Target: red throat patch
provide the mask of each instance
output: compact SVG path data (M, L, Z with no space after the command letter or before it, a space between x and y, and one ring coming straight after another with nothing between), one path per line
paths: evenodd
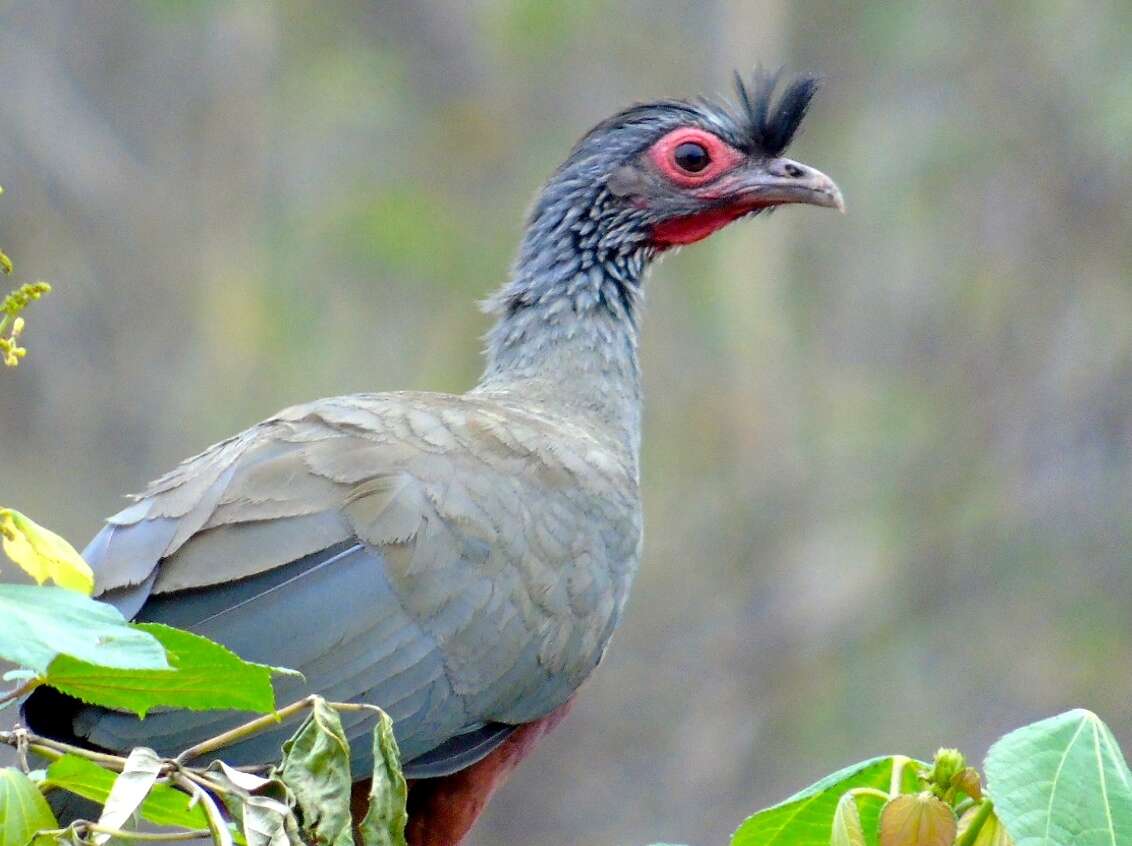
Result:
M653 234L654 244L663 249L694 243L707 237L750 211L749 205L714 209L685 217L662 222L654 227Z

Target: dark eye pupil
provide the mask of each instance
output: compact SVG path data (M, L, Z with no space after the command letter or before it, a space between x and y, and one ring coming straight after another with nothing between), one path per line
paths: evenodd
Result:
M692 142L685 142L676 147L674 154L675 163L683 170L692 173L697 173L705 169L710 162L710 157L705 147L698 143Z

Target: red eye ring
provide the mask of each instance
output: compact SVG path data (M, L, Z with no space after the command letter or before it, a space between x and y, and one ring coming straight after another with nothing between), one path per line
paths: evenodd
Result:
M712 181L742 161L743 154L710 132L694 127L682 127L670 132L655 143L649 150L649 156L656 167L668 180L682 187L692 187ZM694 145L706 152L707 162L699 171L689 170L677 163L677 151L685 145Z

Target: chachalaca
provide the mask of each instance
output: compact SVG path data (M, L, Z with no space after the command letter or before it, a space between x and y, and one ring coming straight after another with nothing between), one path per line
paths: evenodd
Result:
M215 639L249 660L298 669L306 677L277 682L279 702L307 694L378 704L392 716L410 787L410 842L416 846L459 843L501 780L567 709L576 691L599 663L619 622L640 556L643 527L637 477L642 418L638 339L643 277L651 261L668 249L701 240L734 220L791 202L842 208L841 194L828 176L781 155L794 136L817 86L813 77L791 79L776 97L777 76L759 73L749 85L737 78L738 104L669 100L633 106L601 122L580 140L534 202L509 280L489 302L497 320L488 338L487 368L479 384L463 395L411 392L349 395L291 407L188 460L154 482L100 531L83 553L96 574L98 595L132 618L183 627ZM44 688L25 703L25 720L37 731L114 751L142 744L172 755L245 719L230 712L159 711L140 721L131 715L83 705ZM272 761L290 728L282 727L226 748L222 757L236 765ZM358 778L371 770L368 714L343 714Z

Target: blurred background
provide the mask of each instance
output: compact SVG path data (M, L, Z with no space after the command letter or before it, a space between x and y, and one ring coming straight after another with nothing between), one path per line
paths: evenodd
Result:
M28 310L26 363L0 375L0 499L83 544L126 494L189 454L292 403L338 393L406 388L463 391L478 377L485 319L474 303L502 282L531 195L587 127L635 99L727 91L732 69L763 63L820 71L828 80L791 155L830 173L844 190L850 215L795 208L737 227L666 260L649 279L643 358L647 384L643 471L647 531L643 564L625 624L574 713L492 803L472 844L721 842L743 817L842 765L882 752L930 755L942 742L979 758L999 733L1073 705L1092 707L1132 747L1132 51L1132 6L1122 3L642 2L490 0L468 3L76 2L0 2L0 245L16 262L15 282L48 279L56 292Z

